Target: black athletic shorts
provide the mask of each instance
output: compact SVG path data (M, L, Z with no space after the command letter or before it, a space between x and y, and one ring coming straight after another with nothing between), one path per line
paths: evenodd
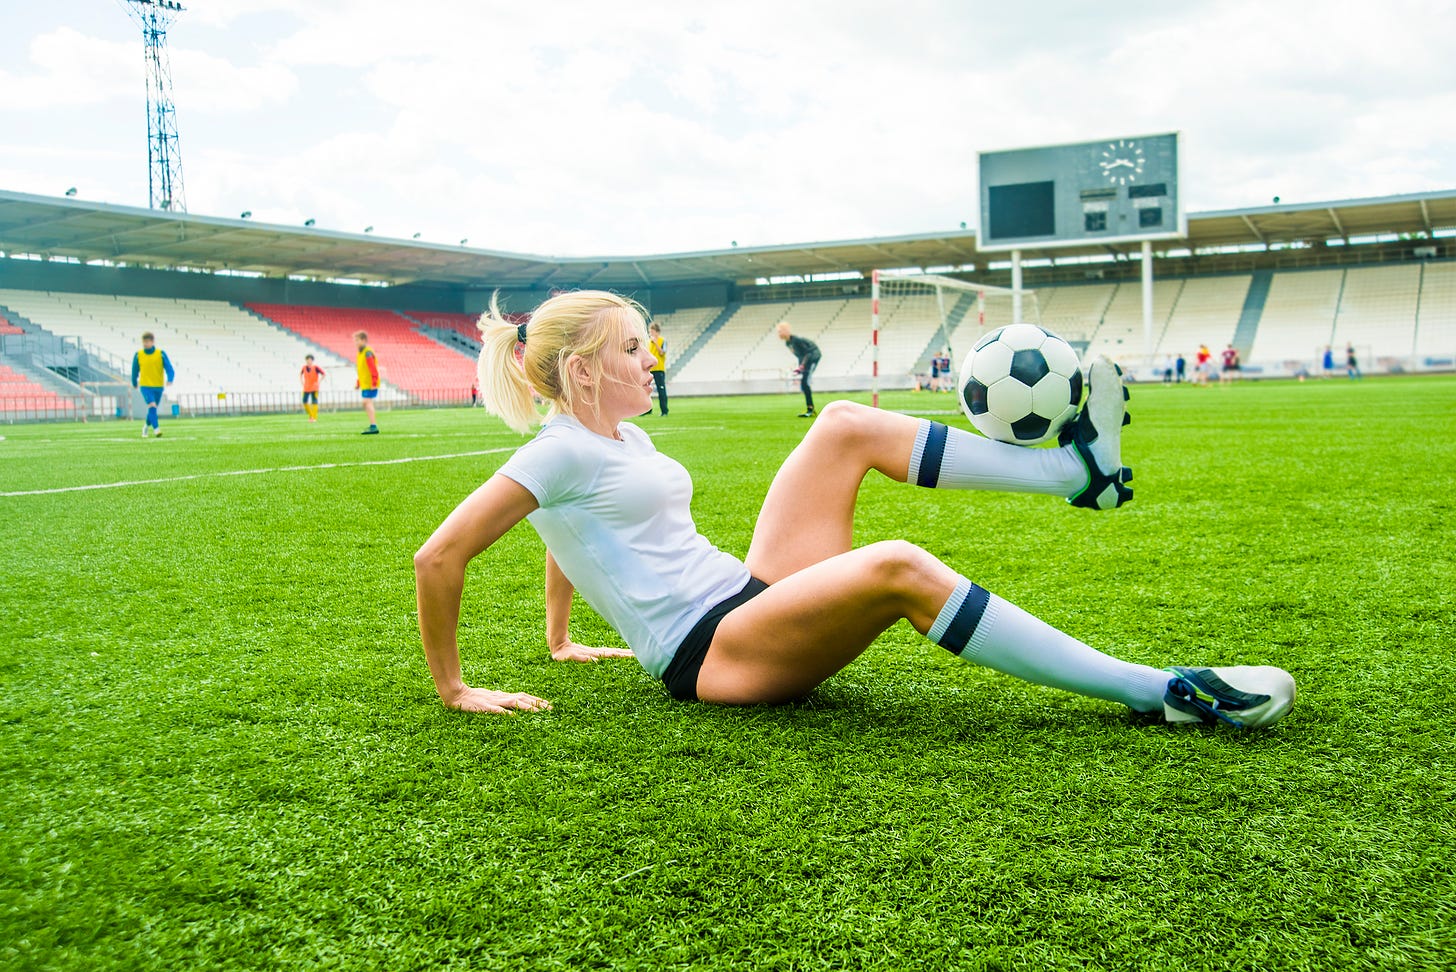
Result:
M694 626L680 644L662 678L671 695L679 701L694 701L698 698L696 688L699 673L718 626L728 613L765 591L769 585L756 578L751 577L743 589L710 609Z

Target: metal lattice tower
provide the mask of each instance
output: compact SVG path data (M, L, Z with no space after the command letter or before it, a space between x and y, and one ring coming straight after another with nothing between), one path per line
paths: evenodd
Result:
M152 208L181 212L186 211L181 155L169 62L166 45L166 29L185 8L173 0L124 0L129 14L142 28L146 69L149 176L149 204Z

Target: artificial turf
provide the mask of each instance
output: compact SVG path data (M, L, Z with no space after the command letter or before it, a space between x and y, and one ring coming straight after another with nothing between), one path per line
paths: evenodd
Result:
M1088 642L1151 665L1277 663L1295 673L1302 693L1293 715L1274 729L1249 735L1140 723L1115 706L1025 685L960 662L900 625L800 705L732 710L676 702L632 661L553 664L542 640L542 544L524 524L471 566L461 631L467 681L548 697L552 712L506 717L448 713L436 701L415 630L411 554L454 505L504 461L507 451L388 465L352 463L508 449L522 440L471 410L383 413L383 436L362 438L357 414L167 421L162 441L142 441L137 424L0 427L0 944L4 969L1313 969L1448 969L1456 965L1453 487L1456 483L1456 378L1430 378L1136 389L1125 454L1136 470L1136 502L1115 513L1089 513L1048 498L919 490L872 477L863 491L856 539L909 538L976 580ZM772 472L806 427L786 397L675 401L670 417L639 420L695 476L697 525L720 546L741 556ZM618 643L603 623L579 603L573 633L585 643ZM887 403L906 409L948 408L949 396L894 394ZM14 492L150 479L164 482L52 494Z

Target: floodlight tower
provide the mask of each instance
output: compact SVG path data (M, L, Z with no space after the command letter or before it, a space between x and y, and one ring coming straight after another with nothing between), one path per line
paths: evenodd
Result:
M141 26L144 42L144 58L146 66L149 176L149 205L153 208L181 212L186 211L181 155L166 40L166 29L184 9L176 0L124 0L129 14Z

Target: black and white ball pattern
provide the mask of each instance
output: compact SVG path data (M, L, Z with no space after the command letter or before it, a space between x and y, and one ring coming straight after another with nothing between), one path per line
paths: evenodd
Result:
M972 424L989 438L1029 447L1052 439L1077 412L1083 395L1083 378L1077 354L1065 340L1039 326L1027 323L1016 323L993 330L979 339L964 360L961 370L961 405Z

